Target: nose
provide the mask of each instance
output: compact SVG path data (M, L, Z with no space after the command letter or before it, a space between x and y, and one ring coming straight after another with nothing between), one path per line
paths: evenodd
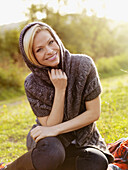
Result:
M50 48L52 47L46 46L46 48L45 49L47 54L52 54L53 52L54 51Z

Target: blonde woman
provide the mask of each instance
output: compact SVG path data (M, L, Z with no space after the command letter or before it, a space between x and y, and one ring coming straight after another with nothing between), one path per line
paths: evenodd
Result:
M45 23L35 22L27 25L22 31L20 35L20 50L25 62L31 71L31 74L26 77L25 84L25 89L28 100L33 111L36 117L36 124L33 125L27 137L27 144L28 152L19 158L14 162L7 166L7 169L19 170L24 169L30 170L34 169L39 170L106 170L109 163L113 161L113 157L108 151L106 145L97 128L95 122L100 118L100 99L101 87L97 71L93 61L88 55L72 54L63 46L61 41L53 29Z

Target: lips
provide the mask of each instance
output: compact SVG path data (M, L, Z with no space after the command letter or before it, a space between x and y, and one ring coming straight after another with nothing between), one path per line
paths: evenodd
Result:
M51 56L46 59L47 60L51 61L56 59L57 55L57 53L55 53L55 54Z

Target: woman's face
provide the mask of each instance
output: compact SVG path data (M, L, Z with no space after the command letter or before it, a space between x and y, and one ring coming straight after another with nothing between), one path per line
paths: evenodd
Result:
M39 63L43 65L48 66L54 67L58 65L60 61L60 49L58 45L54 39L49 32L50 31L44 30L42 30L38 33L37 33L34 39L33 44L33 48L34 54Z

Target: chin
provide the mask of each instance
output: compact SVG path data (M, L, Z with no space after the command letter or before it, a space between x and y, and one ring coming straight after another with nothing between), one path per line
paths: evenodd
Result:
M51 67L57 67L59 65L60 61L58 58L57 60L55 60L52 64L51 62Z
M53 64L52 63L51 67L57 68L60 62L58 62Z

